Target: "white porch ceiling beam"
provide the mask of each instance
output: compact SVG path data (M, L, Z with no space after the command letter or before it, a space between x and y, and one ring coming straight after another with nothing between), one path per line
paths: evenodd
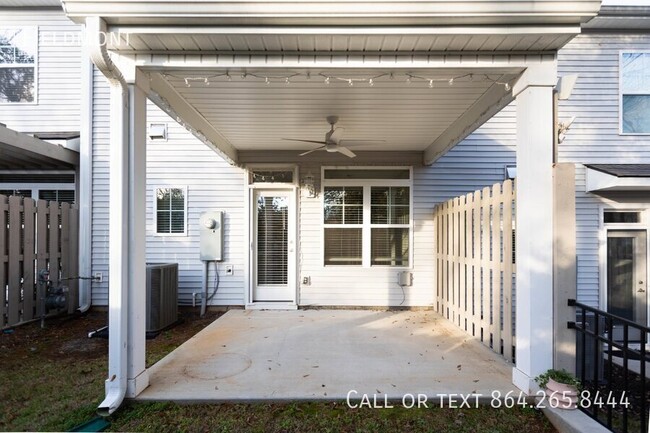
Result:
M580 33L580 25L536 25L514 27L510 26L429 26L425 27L411 26L364 26L360 27L338 26L297 26L283 27L261 26L156 26L112 25L107 28L110 33L125 35L130 34L144 34L205 35L302 35L319 35L328 36L337 35L352 36L379 35L384 36L395 35L422 36L429 35L519 35L576 34Z
M433 163L450 149L461 141L515 99L511 92L505 90L503 85L497 84L493 84L483 96L478 100L461 116L454 122L424 150L424 164L429 165ZM507 79L502 79L502 81L510 81Z
M154 73L150 75L150 89L152 93L149 96L152 101L176 120L180 120L193 134L216 152L232 165L238 165L238 150L218 131L159 74Z
M131 58L138 67L155 70L188 69L200 70L214 68L235 68L245 70L258 69L345 68L372 69L387 68L408 70L427 69L461 69L466 68L487 69L476 73L519 73L532 63L538 63L554 59L554 54L512 55L483 54L455 55L386 55L379 53L357 56L344 54L339 56L334 54L321 56L305 53L287 53L283 55L234 55L230 53L221 55L207 54L152 54L130 55L123 52L122 56Z

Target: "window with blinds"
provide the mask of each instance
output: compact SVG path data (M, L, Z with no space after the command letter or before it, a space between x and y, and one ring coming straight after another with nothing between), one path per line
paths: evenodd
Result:
M155 192L156 196L156 234L186 234L186 192L185 188L157 188Z
M324 265L389 266L405 267L410 265L411 223L411 178L409 169L377 169L369 168L341 169L324 169L323 182Z
M39 199L43 200L60 202L60 203L64 202L72 204L75 202L75 190L39 190Z
M9 196L20 196L26 198L32 198L32 190L30 189L23 190L15 189L0 189L0 195Z
M286 197L260 196L257 201L257 285L286 285L288 281L288 228L289 204Z
M324 231L325 247L324 251L325 265L362 265L362 248L363 200L363 187L324 187L324 221L325 227Z
M371 265L404 266L408 266L409 250L410 198L410 187L371 187Z
M31 103L35 101L36 56L38 43L38 31L36 27L0 28L0 103Z

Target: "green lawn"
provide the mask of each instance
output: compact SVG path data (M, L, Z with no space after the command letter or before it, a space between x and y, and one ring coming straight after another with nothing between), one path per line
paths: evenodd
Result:
M180 431L243 432L495 432L551 432L555 431L541 413L530 409L493 409L485 406L475 409L451 409L435 407L428 409L407 409L399 407L392 409L351 409L343 402L314 402L304 403L181 405L170 403L126 403L109 419L111 431L141 431L164 432ZM0 431L66 431L94 417L96 409L102 398L107 365L107 340L87 339L87 333L106 324L106 313L92 312L83 316L48 320L46 329L42 329L35 323L16 328L13 332L0 335ZM215 314L203 320L192 314L186 314L184 323L147 342L147 362L151 365L215 319Z

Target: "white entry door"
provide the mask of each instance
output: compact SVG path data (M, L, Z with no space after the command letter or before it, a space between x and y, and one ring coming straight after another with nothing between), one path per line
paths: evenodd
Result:
M647 259L647 245L646 232L641 230L609 230L607 237L607 286L608 312L635 322L644 326L648 326ZM623 340L622 328L614 325L614 336L616 340ZM630 331L629 337L631 341L639 340L638 332Z
M253 219L254 223L253 232L253 302L293 302L295 298L295 215L294 190L278 190L256 189L253 193Z

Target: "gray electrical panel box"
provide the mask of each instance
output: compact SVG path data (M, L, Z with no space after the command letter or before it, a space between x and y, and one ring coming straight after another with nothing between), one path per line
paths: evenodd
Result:
M223 261L223 211L206 211L201 214L199 223L200 235L200 259L203 261Z
M403 271L398 273L398 285L403 287L408 286L412 286L413 275L411 272L407 271Z

